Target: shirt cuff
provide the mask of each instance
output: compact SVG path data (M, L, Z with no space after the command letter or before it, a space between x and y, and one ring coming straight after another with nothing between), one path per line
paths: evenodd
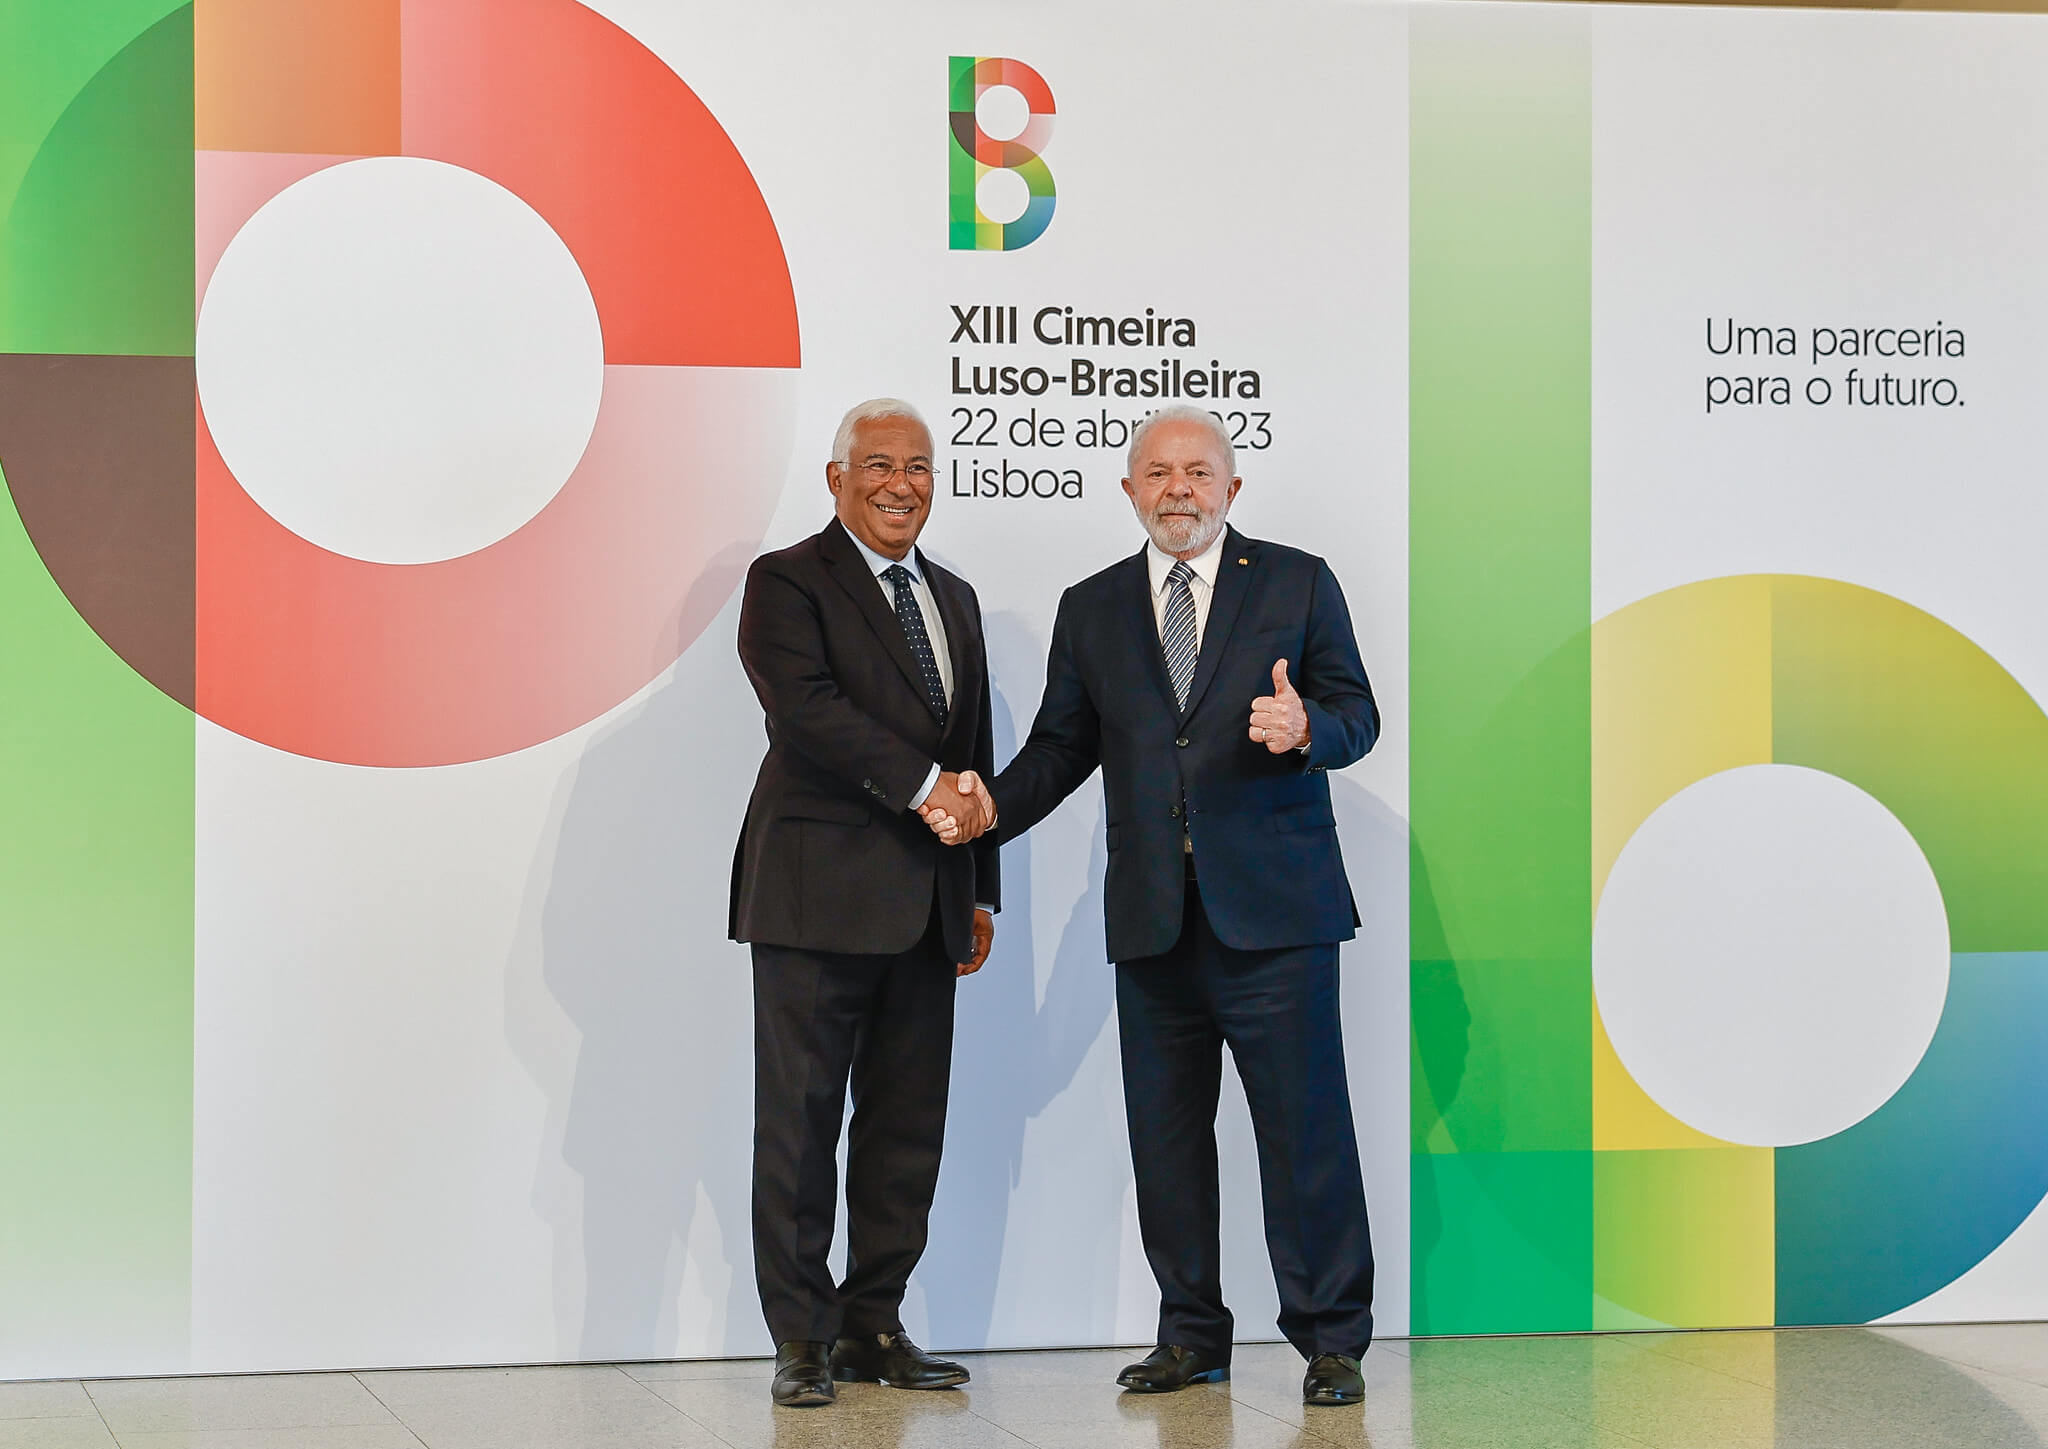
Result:
M992 916L997 913L997 908L987 903L977 902L974 907L975 911L984 912Z
M921 787L914 794L907 809L914 811L922 806L937 782L941 771L940 764L934 763Z

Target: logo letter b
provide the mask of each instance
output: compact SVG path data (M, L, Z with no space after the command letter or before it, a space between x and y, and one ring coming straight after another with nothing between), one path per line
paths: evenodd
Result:
M951 250L1016 250L1039 238L1053 216L1056 198L1052 177L1040 154L1050 137L1056 108L1049 87L1034 68L1011 58L952 57L949 63L950 154L949 183L949 230ZM986 136L977 119L976 104L986 90L1004 85L1023 95L1030 115L1022 133L1002 142ZM990 220L980 209L977 190L982 177L995 170L1013 170L1026 184L1030 198L1021 216L1007 223Z

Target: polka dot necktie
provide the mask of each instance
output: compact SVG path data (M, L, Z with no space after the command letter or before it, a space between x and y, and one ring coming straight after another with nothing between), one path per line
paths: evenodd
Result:
M1186 562L1177 560L1167 577L1169 588L1161 631L1162 647L1178 706L1185 710L1198 656L1198 641L1195 610L1190 583L1194 574Z
M891 564L880 576L891 585L896 613L924 683L928 704L942 728L949 717L943 682L923 615L912 591L910 573L902 564Z

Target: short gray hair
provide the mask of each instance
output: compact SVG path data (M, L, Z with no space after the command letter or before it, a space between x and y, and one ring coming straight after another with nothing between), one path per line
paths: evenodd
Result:
M852 465L851 451L856 427L863 422L894 418L908 419L931 432L920 412L911 403L897 398L881 397L862 402L847 411L840 423L833 442L832 460L848 467Z
M1156 426L1164 423L1179 422L1199 423L1210 430L1222 452L1226 477L1235 477L1235 452L1228 430L1214 413L1189 404L1175 404L1155 410L1136 425L1132 431L1126 464L1126 476L1136 477L1136 461L1145 440Z

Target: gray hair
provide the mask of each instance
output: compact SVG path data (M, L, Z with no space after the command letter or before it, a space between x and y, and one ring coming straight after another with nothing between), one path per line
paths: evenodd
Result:
M851 451L855 429L859 423L894 418L906 419L931 432L923 417L911 403L897 398L881 397L862 402L847 411L839 425L833 441L832 460L848 467L852 465Z
M1189 404L1175 404L1155 410L1136 425L1132 431L1126 464L1126 476L1135 477L1137 472L1137 460L1145 440L1157 425L1174 422L1188 422L1199 423L1210 430L1222 452L1225 477L1235 477L1235 451L1228 431L1220 419L1210 411Z

